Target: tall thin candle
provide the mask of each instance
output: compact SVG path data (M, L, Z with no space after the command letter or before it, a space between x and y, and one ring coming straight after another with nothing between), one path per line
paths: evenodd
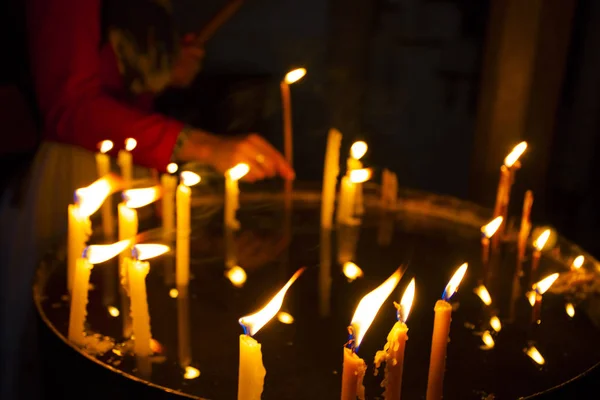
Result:
M324 229L332 229L333 214L337 181L339 170L340 144L341 146L342 135L337 129L331 128L328 135L327 145L325 158L323 179L321 213L321 227Z
M189 262L190 244L191 222L191 191L190 187L200 182L202 177L190 171L183 171L181 174L181 182L178 187L176 195L177 213L176 242L176 285L183 288L189 284Z
M163 231L165 238L170 238L174 230L175 206L175 193L177 185L177 177L173 175L177 170L178 168L177 164L172 163L167 166L167 174L163 174L161 177L161 184L163 193L162 202L162 221Z
M96 161L98 178L101 178L110 173L110 156L106 153L113 148L113 142L109 140L105 140L99 143L99 153L96 154ZM102 215L102 222L104 237L109 239L113 237L114 233L114 218L111 201L108 199L103 204L101 209Z
M225 200L224 223L229 229L236 230L240 229L240 224L236 216L237 211L239 208L239 188L238 181L246 175L249 171L249 167L246 163L241 163L228 170L225 174Z
M125 141L125 148L119 151L117 158L117 162L121 170L121 174L123 178L124 184L126 188L130 188L133 180L133 162L131 153L137 145L137 141L132 138L127 138Z

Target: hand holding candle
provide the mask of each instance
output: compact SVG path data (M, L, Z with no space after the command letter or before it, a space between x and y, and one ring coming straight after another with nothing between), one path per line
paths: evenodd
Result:
M356 353L366 333L383 303L389 296L398 284L405 270L398 268L385 282L362 298L356 309L349 328L350 339L347 345L344 349L344 354L341 397L342 400L356 400L357 396L360 400L364 400L364 387L362 383L366 370L366 365L363 359L359 358Z
M448 301L457 290L468 268L467 262L460 266L451 279L445 289L441 300L438 300L435 306L435 314L430 362L426 400L438 400L442 399L443 393L443 383L445 371L446 353L450 330L452 306Z
M224 222L226 227L233 230L237 230L240 228L240 224L236 216L237 211L239 208L239 188L238 181L249 172L249 165L241 163L228 170L225 174L225 199Z
M382 362L386 363L384 380L385 384L385 389L384 398L399 400L401 396L402 379L405 347L408 339L407 333L408 329L406 322L412 306L415 294L415 279L413 278L406 289L402 297L398 310L398 320L388 335L386 344L383 350L378 352L375 357L375 364L377 369Z
M262 394L266 372L262 360L261 346L252 336L256 333L277 314L281 307L287 291L296 280L304 271L305 268L301 268L295 273L278 293L259 311L253 314L240 318L239 322L244 329L244 334L240 335L240 349L239 370L238 393L238 400L259 400Z

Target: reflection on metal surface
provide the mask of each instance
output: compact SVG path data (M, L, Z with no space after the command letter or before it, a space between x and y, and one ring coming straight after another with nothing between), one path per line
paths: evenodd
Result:
M225 259L225 264L226 268L232 268L238 265L238 261L237 257L235 241L235 233L233 229L228 226L224 226L224 237Z
M535 346L530 346L526 351L527 356L528 356L535 362L540 365L544 365L545 364L545 360L544 358Z
M321 229L320 236L320 257L318 282L319 290L319 313L321 317L327 317L330 315L331 299L331 284L332 280L331 275L331 268L332 258L331 249L332 243L331 234L331 230L327 229Z
M180 290L177 300L177 318L178 340L178 357L179 365L183 368L188 367L191 363L191 348L189 318L190 320L189 307L189 298L187 290L187 287ZM185 378L189 380L194 378Z
M113 306L109 306L107 309L110 316L115 317L115 318L119 316L120 314L120 313L119 309Z
M337 230L338 258L338 262L342 265L353 260L355 257L357 244L358 244L360 230L360 226L356 226L340 225Z
M190 366L186 366L184 372L184 379L189 380L195 379L196 378L200 376L200 371L196 368Z
M226 271L226 276L234 286L239 288L242 287L245 283L247 279L247 275L244 269L239 266L236 266Z
M179 293L178 289L174 288L171 288L169 292L169 296L174 299L178 297Z

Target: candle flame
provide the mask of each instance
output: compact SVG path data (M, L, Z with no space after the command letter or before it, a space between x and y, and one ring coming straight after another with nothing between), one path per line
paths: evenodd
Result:
M168 173L173 174L178 171L178 165L175 163L169 163L166 169Z
M196 368L190 366L186 366L185 368L184 379L185 379L189 380L194 379L200 376L200 371Z
M526 293L526 294L528 301L532 307L535 305L537 298L537 293L534 291L530 291Z
M248 165L244 163L240 163L235 166L231 168L226 172L229 176L231 179L236 181L240 179L246 175L249 171L250 169Z
M513 149L507 156L504 161L505 166L509 168L513 166L518 160L523 153L524 153L527 148L527 143L525 142L521 142L513 148Z
M415 279L413 278L405 290L400 302L400 306L398 314L399 314L399 318L402 322L406 322L411 310L413 303L415 295L416 287Z
M481 231L485 236L486 238L490 239L496 232L502 223L503 222L503 218L502 216L498 216L498 217L494 219L487 224L482 227L481 226Z
M459 286L468 268L468 264L464 262L457 270L451 279L448 283L442 295L442 299L446 301L450 299L458 289Z
M104 154L111 150L113 147L113 142L109 140L102 140L98 145L98 146L100 153Z
M108 174L86 187L77 189L75 192L75 200L78 205L80 217L88 217L95 213L102 205L107 197L115 191L121 186L120 178L113 174Z
M235 266L231 268L226 272L226 276L231 282L235 287L242 287L245 283L247 279L247 275L244 269L239 266Z
M485 286L483 285L479 285L474 291L486 306L489 306L492 302L492 300L489 292Z
M549 238L551 233L551 229L547 229L542 232L534 242L533 244L537 251L542 251L547 242Z
M278 320L282 323L287 324L291 324L295 321L294 320L293 316L286 312L279 312L277 316Z
M547 291L556 280L559 277L559 273L555 273L547 277L538 282L533 285L533 288L538 294L542 295Z
M495 344L495 342L490 332L486 330L482 335L482 340L484 343L484 348L486 349L490 349L494 348Z
M349 281L352 281L358 278L363 276L363 272L362 269L352 262L346 262L343 267L343 274L347 277Z
M132 253L135 258L140 261L148 260L157 257L166 253L170 250L169 246L161 244L136 244L133 248Z
M535 346L531 346L526 350L526 354L535 362L540 365L544 365L545 364L545 360L541 354Z
M351 157L357 160L361 159L366 153L368 149L368 146L366 142L362 141L357 141L351 146L350 151Z
M494 331L499 332L501 331L502 327L501 321L500 320L497 316L493 316L490 320L490 325Z
M153 187L133 189L130 189L123 192L122 196L125 203L126 207L133 209L140 208L152 203L159 199L161 197L162 191L160 186L153 186Z
M171 288L169 292L169 296L174 299L178 297L179 293L178 289L174 288Z
M401 268L398 268L389 278L378 287L363 297L357 307L351 322L355 341L355 347L358 348L381 306L398 284L403 274Z
M137 143L136 139L132 138L127 138L125 141L125 149L130 152L136 148L137 144Z
M580 269L582 267L585 260L583 255L578 255L574 260L572 264L572 268L576 270Z
M565 307L565 310L568 316L572 318L574 317L575 313L575 309L573 304L571 303L567 303Z
M298 81L303 78L306 74L306 72L307 72L305 68L298 68L290 71L286 74L284 79L287 84L292 84Z
M108 306L107 308L109 315L116 318L117 317L121 314L120 313L119 309L113 306Z
M349 172L350 180L351 182L356 183L362 183L367 181L371 178L372 174L372 170L369 168L364 168L362 169L358 169L352 170Z
M195 185L201 181L201 177L197 174L193 172L189 171L183 171L180 173L180 177L183 184L184 185L189 187Z
M305 266L296 272L280 290L262 309L255 313L241 318L239 319L239 323L243 326L246 333L251 336L255 334L267 323L275 316L280 309L287 291L291 286L305 270Z
M87 259L90 264L97 264L102 263L111 259L119 254L124 250L130 245L131 240L127 239L112 244L106 245L91 245L87 247L84 251L83 257Z

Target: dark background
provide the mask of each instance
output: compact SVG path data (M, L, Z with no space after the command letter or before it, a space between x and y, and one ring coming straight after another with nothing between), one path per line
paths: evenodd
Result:
M247 0L245 5L208 43L203 75L228 74L265 78L271 82L265 93L265 135L280 146L280 107L276 84L288 69L302 65L309 70L304 80L293 86L296 170L300 179L320 180L327 129L334 125L344 132L344 153L355 138L366 138L371 146L366 161L377 169L387 167L398 173L400 185L469 199L492 207L499 164L514 144L527 139L531 145L519 172L512 200L513 210L518 215L524 190L533 187L536 197L533 214L537 222L552 223L565 235L598 255L597 184L599 164L595 161L600 97L600 3L592 0L537 1L506 0L345 0ZM27 87L22 1L13 0L2 2L0 83L2 96L3 174L13 173L6 160L20 159L32 143L23 132L33 130L7 94L14 83ZM217 1L174 0L175 15L182 32L199 30L225 2Z

